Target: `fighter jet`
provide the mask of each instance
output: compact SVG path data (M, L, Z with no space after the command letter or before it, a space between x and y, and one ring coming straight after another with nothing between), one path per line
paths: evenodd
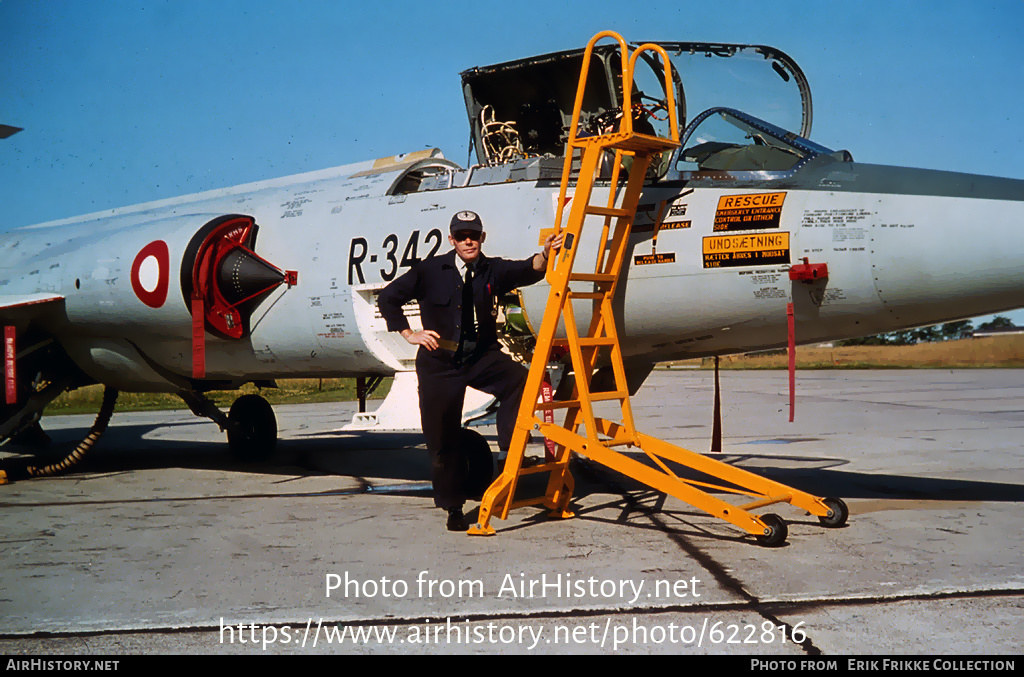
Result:
M211 391L298 377L377 377L411 372L415 349L385 327L374 302L380 289L419 259L444 252L449 217L462 209L480 213L496 255L526 258L573 193L560 200L559 187L583 50L572 50L467 70L460 74L476 161L463 166L432 149L60 220L0 234L0 321L5 329L5 401L0 419L0 440L7 441L34 428L47 404L61 392L97 383L119 391L178 393L196 413L219 422L237 452L256 456L271 451L277 434L271 407L259 395L242 396L225 415L206 396ZM616 44L593 50L578 134L599 134L631 115L635 129L664 137L673 94L681 145L651 164L633 224L627 267L618 288L618 328L631 388L638 388L657 362L787 346L791 325L800 344L867 335L1024 307L1024 181L956 173L954 153L947 172L857 163L849 150L825 147L811 140L812 106L809 83L795 61L778 49L756 45L661 42L670 58L672 92L666 91L659 57L646 53L631 82L624 82ZM499 303L509 349L527 355L549 291L542 282ZM596 244L583 240L576 256L597 256ZM603 172L594 195L614 190ZM633 104L623 111L625 87Z

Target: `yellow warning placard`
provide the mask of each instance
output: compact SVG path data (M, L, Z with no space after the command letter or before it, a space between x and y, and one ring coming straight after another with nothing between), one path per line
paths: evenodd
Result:
M731 267L790 263L790 232L778 232L766 234L709 236L702 239L703 268Z
M713 231L730 231L775 228L780 226L781 214L786 195L785 191L777 193L766 193L720 196L715 215Z

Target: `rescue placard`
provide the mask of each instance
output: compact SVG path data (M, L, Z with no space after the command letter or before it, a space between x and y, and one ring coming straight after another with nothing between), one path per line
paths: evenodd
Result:
M790 233L785 232L766 234L710 236L703 238L703 268L709 268L781 264L790 262Z
M634 257L634 261L635 265L645 265L669 263L674 263L676 259L675 253L654 253L647 255L638 255Z
M776 228L780 226L781 214L786 192L721 196L718 203L713 226L713 231L731 231Z

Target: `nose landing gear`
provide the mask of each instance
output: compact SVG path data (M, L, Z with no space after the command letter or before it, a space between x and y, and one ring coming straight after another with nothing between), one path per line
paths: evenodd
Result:
M277 429L276 417L270 404L261 396L254 394L243 395L236 399L227 414L220 410L215 403L203 394L191 391L179 391L178 395L182 398L194 414L211 419L218 424L222 431L226 431L229 449L233 457L241 461L259 461L269 459L276 449Z
M232 405L228 414L229 425L227 429L228 444L232 455L239 460L264 460L271 457L276 447L277 437L276 419L272 407L263 397L253 394L239 396Z

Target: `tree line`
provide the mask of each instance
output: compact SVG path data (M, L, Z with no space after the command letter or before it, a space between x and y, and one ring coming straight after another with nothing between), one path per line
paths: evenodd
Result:
M963 320L913 329L879 334L871 336L839 341L836 345L845 346L872 345L908 345L924 342L936 342L969 338L973 332L1005 327L1014 327L1013 323L1009 318L1002 316L997 317L980 325L975 329L971 320Z

